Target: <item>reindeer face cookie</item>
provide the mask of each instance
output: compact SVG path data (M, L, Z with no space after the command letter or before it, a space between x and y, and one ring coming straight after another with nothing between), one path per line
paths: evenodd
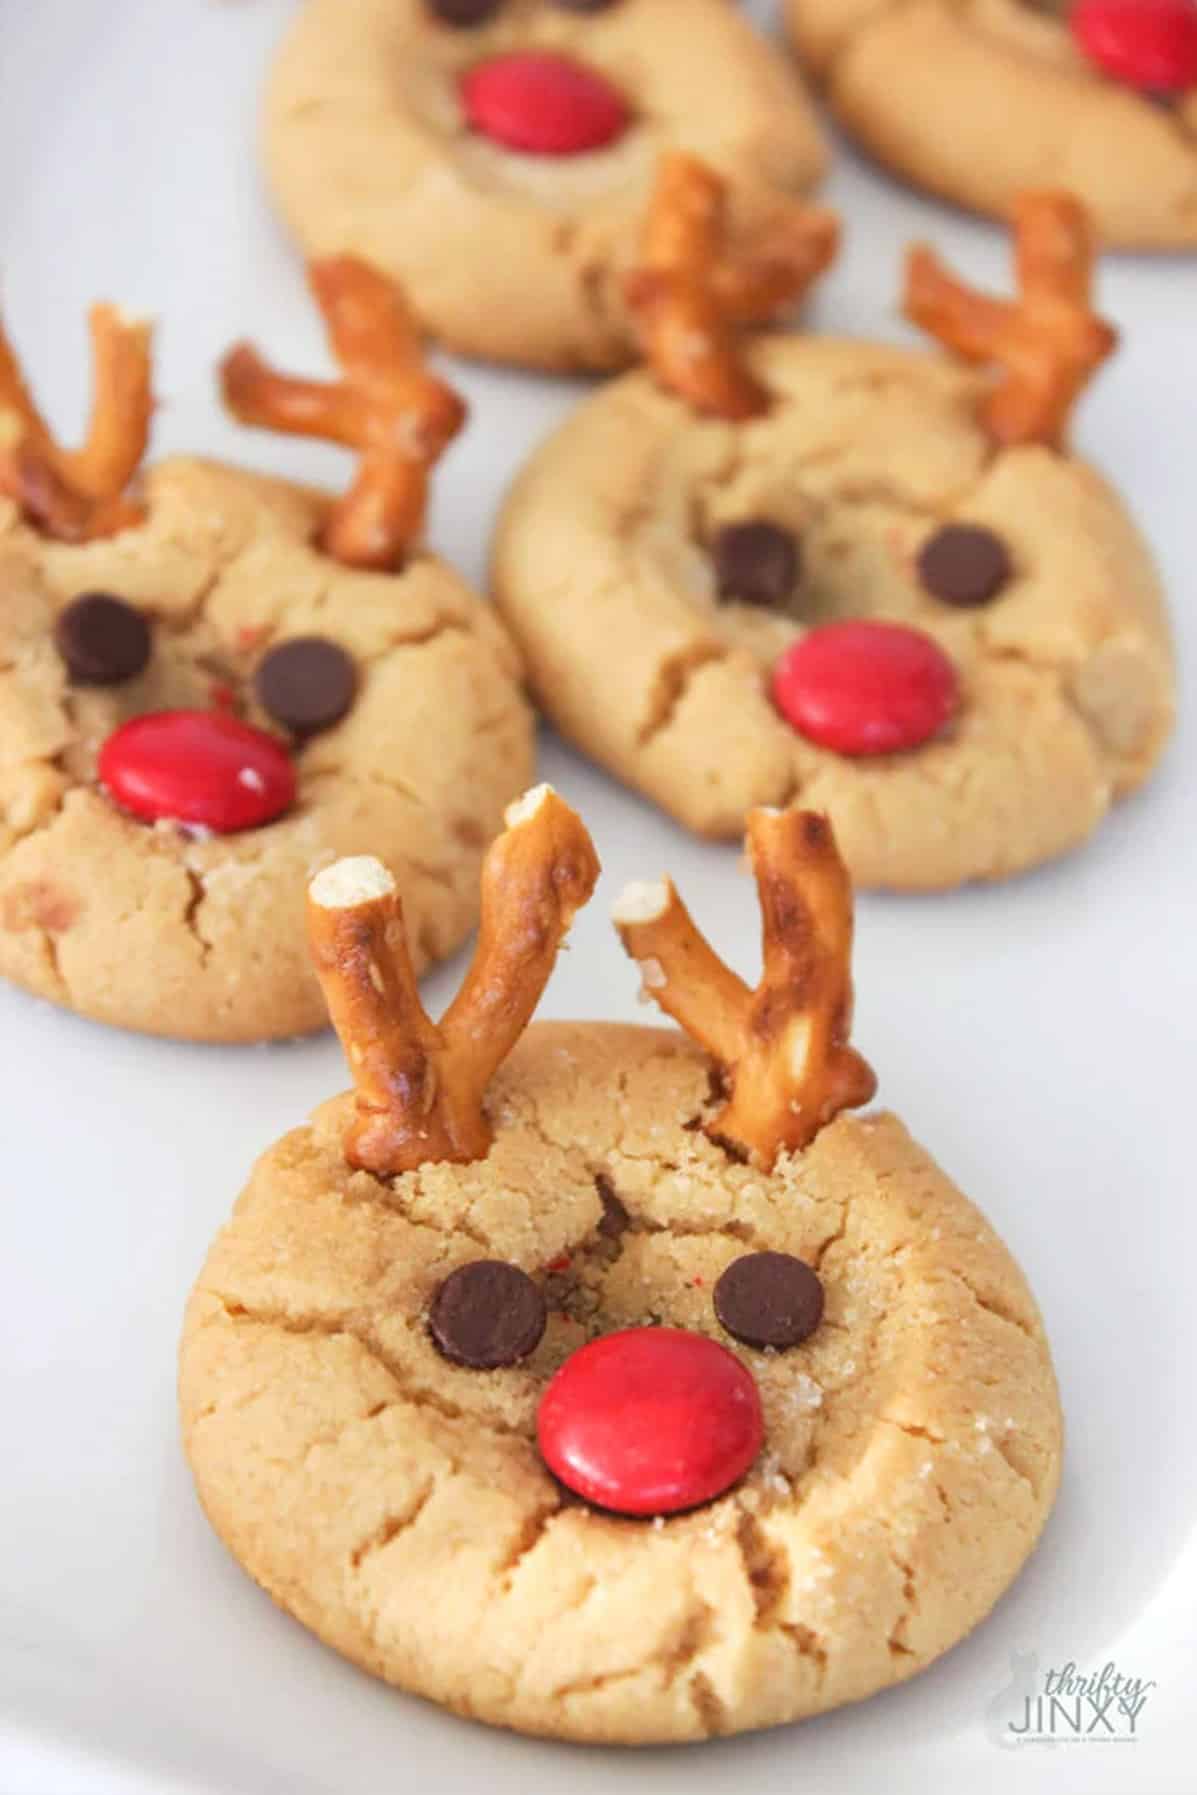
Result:
M889 168L923 187L975 210L1002 216L1020 191L1041 181L1045 171L1084 200L1105 242L1129 248L1197 248L1197 4L1192 0L928 0L913 6L878 8L858 0L788 0L787 19L794 42L837 116Z
M634 291L654 372L626 376L588 400L537 453L514 484L499 522L493 564L496 598L526 656L542 707L580 748L699 833L734 837L753 804L808 803L827 811L856 882L898 888L938 888L1015 873L1076 845L1153 767L1171 726L1173 664L1163 606L1149 552L1113 490L1061 445L1068 406L1113 339L1087 306L1088 251L1083 218L1063 196L1030 196L1017 226L1021 299L1010 305L965 290L923 249L911 254L909 314L958 352L939 357L859 342L768 337L738 349L730 333L745 269L719 259L713 240L679 228L701 173L675 162L662 173L661 209ZM777 268L766 242L747 278L754 289ZM808 275L827 256L828 242L816 233ZM785 260L798 267L796 223Z
M621 278L631 264L658 154L681 142L707 157L728 182L737 233L754 237L785 196L806 190L822 172L823 154L811 111L783 57L722 0L341 0L308 0L281 51L267 97L265 146L270 179L285 219L309 255L354 249L407 282L425 328L463 354L552 368L613 368L631 361L635 348Z
M265 1154L202 1271L187 1312L179 1368L184 1440L202 1501L217 1531L258 1583L320 1637L371 1672L477 1720L566 1739L627 1743L694 1740L792 1720L860 1698L918 1671L982 1619L1032 1549L1057 1488L1061 1430L1051 1362L1032 1296L999 1239L892 1117L836 1114L872 1094L872 1074L848 1045L850 892L825 821L804 813L756 813L749 833L765 918L765 972L755 993L715 958L667 881L627 891L616 914L646 987L699 1041L659 1028L535 1025L499 1063L529 1015L562 931L594 880L593 854L576 818L543 788L514 810L486 865L479 958L441 1025L431 1024L414 998L393 882L377 861L338 863L312 885L312 945L358 1084Z
M340 263L316 273L350 377L336 389L282 380L243 349L230 362L230 389L242 412L285 426L296 404L305 428L332 428L319 406L340 410L339 441L359 442L378 406L408 419L407 457L367 446L353 490L342 500L207 462L174 460L151 469L136 500L123 495L145 439L117 458L110 447L148 418L148 342L103 307L98 314L98 415L87 450L72 459L53 446L12 368L3 397L18 428L0 464L5 492L0 532L0 975L95 1019L156 1033L211 1040L255 1040L315 1030L326 1017L307 954L298 886L322 864L369 844L385 843L412 896L407 918L418 965L452 952L476 920L476 868L508 800L527 780L533 745L514 652L487 610L448 566L413 546L427 468L458 402L412 364L401 377L393 358L408 329L391 289L359 265Z

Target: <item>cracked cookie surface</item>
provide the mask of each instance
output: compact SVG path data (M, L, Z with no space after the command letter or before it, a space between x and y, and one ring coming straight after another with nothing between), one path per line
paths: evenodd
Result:
M1055 1496L1062 1444L1057 1391L1039 1316L1022 1275L991 1228L890 1116L841 1117L770 1174L733 1162L694 1125L711 1103L709 1061L675 1031L611 1025L535 1024L495 1078L488 1104L497 1135L489 1157L470 1166L428 1165L385 1184L345 1168L341 1144L350 1098L337 1098L265 1154L201 1272L186 1313L179 1369L183 1438L206 1512L231 1551L277 1601L327 1642L373 1673L478 1720L569 1739L629 1743L690 1740L789 1721L861 1698L920 1670L980 1622L1032 1550ZM604 1515L566 1495L536 1451L535 1409L549 1377L575 1347L609 1329L657 1321L716 1337L749 1367L761 1391L766 1443L754 1467L733 1491L693 1513L647 1522ZM458 1265L490 1255L517 1264L544 1286L550 1317L541 1345L517 1368L478 1373L448 1362L431 1345L426 1312L440 1281ZM729 1263L756 1248L792 1252L818 1267L828 1301L823 1326L800 1347L781 1354L741 1347L717 1326L711 1289Z
M355 574L312 547L328 502L310 491L215 464L180 460L161 464L148 474L148 521L105 541L70 546L37 537L6 505L0 519L0 976L101 1021L154 1033L210 1040L255 1040L322 1029L327 1016L307 952L302 893L311 871L341 855L376 849L386 855L402 885L413 953L419 967L456 949L476 919L478 866L507 802L528 782L533 750L530 718L520 695L518 659L499 623L449 566L420 552L399 575ZM265 649L310 633L330 637L353 657L359 683L353 706L337 725L293 746L298 794L288 813L266 827L204 838L165 821L150 826L122 813L96 784L97 752L114 729L132 715L169 708L231 705L261 727L272 727L253 694L252 674ZM151 624L153 649L144 673L109 688L72 686L52 640L54 615L81 592L111 592L138 608Z
M781 199L806 190L822 173L824 154L811 107L786 59L723 0L626 0L592 13L539 0L508 0L478 29L453 29L432 19L422 0L309 0L281 50L268 90L264 138L269 177L284 217L309 256L351 249L403 280L423 327L453 349L471 355L551 368L613 368L633 360L634 338L620 283L635 262L641 224L660 153L684 145L727 180L732 230L750 237L762 230ZM593 69L626 97L634 115L629 129L606 149L561 159L521 154L468 131L456 85L463 73L485 59L523 50L563 54Z
M1082 200L1107 244L1131 248L1197 248L1197 89L1166 106L1104 77L1079 52L1060 12L1025 0L787 0L787 23L805 64L837 115L884 165L920 186L974 210L1004 216L1018 192L1047 185L1068 189Z
M509 492L492 555L495 597L525 655L541 707L582 750L699 833L735 837L749 807L793 802L826 811L856 883L927 890L1012 874L1074 847L1154 767L1172 724L1173 660L1163 602L1148 549L1115 492L1086 464L1035 446L996 451L974 418L982 378L943 358L861 343L791 337L758 340L749 359L776 399L768 416L741 426L700 420L641 373L622 378L583 404L534 455ZM962 708L947 732L918 750L855 760L816 746L784 722L768 696L769 669L807 625L855 615L879 616L922 629L946 650L961 675ZM763 517L793 533L801 545L804 574L788 610L718 600L710 546L722 525ZM949 523L979 524L1000 536L1014 562L1011 580L990 604L965 610L934 599L918 579L917 556L935 531Z

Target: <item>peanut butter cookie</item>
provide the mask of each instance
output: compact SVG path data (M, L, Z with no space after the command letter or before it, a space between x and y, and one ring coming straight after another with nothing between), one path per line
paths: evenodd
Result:
M1048 180L1075 193L1086 204L1105 243L1126 248L1197 249L1197 7L1192 0L926 0L878 5L872 0L787 0L786 20L803 62L837 116L885 166L919 186L971 209L1003 217L1020 191Z
M711 230L678 243L702 171L673 165L661 177L662 213L635 290L651 369L622 377L587 400L533 455L509 492L493 544L493 585L546 713L586 753L701 834L736 837L752 805L802 802L827 811L857 882L910 890L1008 876L1076 846L1154 767L1172 726L1173 670L1168 625L1151 555L1116 492L1065 446L1068 409L1115 337L1088 306L1090 251L1083 213L1066 195L1026 195L1017 220L1020 297L1007 303L968 290L922 248L911 253L907 313L953 353L933 355L860 342L789 336L733 340L740 265L721 260ZM759 284L772 268L766 239L750 279Z
M661 148L683 143L708 158L729 183L736 230L748 241L785 197L807 190L823 171L824 155L810 106L785 58L724 0L393 0L307 0L280 51L267 95L264 140L269 177L285 219L307 254L355 250L404 280L424 327L448 346L468 355L545 368L617 368L634 359L634 338L623 290Z
M428 467L462 417L457 397L421 370L399 297L368 268L342 261L315 272L348 377L327 390L275 375L243 347L228 362L228 394L244 418L285 428L297 426L362 443L382 409L407 447L365 447L355 484L342 500L214 463L177 459L155 467L133 488L149 420L149 332L106 307L95 313L98 407L88 444L72 457L54 444L5 352L0 408L6 432L0 458L0 975L95 1019L163 1035L246 1042L321 1028L325 1012L307 957L298 888L318 866L363 846L383 844L404 877L412 950L420 967L454 950L475 922L477 866L507 802L529 777L533 740L515 653L494 617L449 566L416 546Z
M668 882L630 887L616 908L620 930L649 993L690 1032L584 1023L535 1025L513 1046L597 868L578 820L544 788L513 809L484 873L482 942L464 987L439 1026L418 1007L393 880L376 860L338 862L311 886L312 944L358 1086L267 1151L205 1264L187 1310L179 1365L184 1441L205 1510L228 1547L277 1602L364 1669L479 1721L569 1740L630 1744L698 1740L794 1720L867 1696L920 1670L981 1621L1033 1548L1057 1489L1062 1438L1055 1382L1039 1316L1022 1275L990 1227L890 1115L848 1116L875 1088L869 1067L849 1045L851 893L825 819L805 813L755 813L749 835L765 920L765 971L755 993L713 955Z

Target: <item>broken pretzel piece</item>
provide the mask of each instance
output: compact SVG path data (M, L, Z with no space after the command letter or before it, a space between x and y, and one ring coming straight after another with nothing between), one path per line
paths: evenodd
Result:
M763 975L754 991L722 962L695 925L670 880L628 887L615 907L614 921L628 954L641 964L647 993L716 1059L724 1073L730 1093L722 1109L705 1125L709 1137L741 1149L768 1169L781 1152L804 1148L839 1111L869 1102L877 1086L872 1069L848 1043L851 1021L852 892L828 819L810 811L757 809L748 814L747 839L763 917Z
M736 339L736 326L763 322L801 297L834 257L839 242L836 216L795 202L787 206L759 251L744 256L727 253L724 182L698 159L680 152L663 157L645 230L642 265L626 279L627 300L638 319L647 361L660 382L700 411L735 420L759 415L768 409L769 394L747 368Z
M489 848L482 870L482 911L477 949L461 989L438 1025L429 1018L421 1003L406 943L400 898L393 877L377 860L363 857L342 859L315 876L309 888L308 915L312 955L334 1025L344 1047L356 1085L356 1114L344 1147L349 1165L386 1179L433 1161L465 1163L486 1156L493 1136L482 1102L489 1081L528 1024L576 912L588 901L600 870L592 842L581 821L550 787L541 785L508 808L505 831Z
M330 508L321 547L345 566L395 572L423 525L431 469L465 422L466 406L454 391L425 368L419 334L400 289L359 257L340 255L311 263L308 280L326 323L332 348L344 374L340 381L328 383L287 376L273 369L248 342L237 345L225 356L220 369L224 400L239 421L254 427L326 439L361 452L358 469L349 491Z
M913 246L908 259L904 314L968 362L993 364L1001 373L981 404L981 422L995 442L1004 446L1033 443L1062 447L1070 414L1083 387L1117 345L1117 332L1092 310L1091 292L1095 252L1089 217L1079 201L1065 192L1024 193L1014 202L1013 219L1019 299L1006 303L978 293L956 279L926 245Z
M75 543L107 537L144 520L144 509L126 494L147 448L154 402L152 392L152 326L147 321L130 318L113 305L102 302L92 307L88 317L92 344L93 392L90 421L84 444L76 450L61 449L38 410L7 337L0 326L0 491L15 502L31 524L54 539Z

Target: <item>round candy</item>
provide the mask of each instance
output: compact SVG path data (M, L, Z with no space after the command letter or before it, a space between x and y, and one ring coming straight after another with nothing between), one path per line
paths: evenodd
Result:
M54 626L54 642L74 684L106 686L120 683L141 673L149 662L152 644L149 626L141 612L120 598L100 592L80 594L59 613Z
M255 689L260 703L278 723L303 738L331 727L349 711L356 693L357 679L355 664L343 648L324 637L306 636L285 641L267 654L255 671Z
M1084 54L1111 78L1150 93L1174 93L1197 85L1197 0L1077 0L1069 16L1074 37Z
M446 1358L474 1369L492 1369L516 1363L536 1349L546 1326L546 1305L540 1289L523 1270L505 1261L481 1260L460 1267L443 1280L429 1313L429 1327L435 1345Z
M290 806L295 796L295 770L284 746L273 737L220 711L179 710L147 713L124 724L107 739L99 755L99 780L122 808L145 821L168 819L225 834L256 827L274 820Z
M753 1463L763 1440L763 1421L759 1396L752 1375L726 1348L700 1335L669 1328L641 1328L604 1335L575 1352L549 1382L538 1412L538 1441L547 1466L566 1487L598 1506L627 1515L656 1515L684 1511L719 1496L737 1482Z
M721 600L733 600L766 608L780 608L790 598L798 581L801 568L800 544L791 532L767 520L752 520L724 526L713 540L712 553L718 594Z
M505 54L479 63L465 73L461 81L462 102L471 128L505 147L531 154L562 157L597 150L611 144L625 131L630 113L623 98L602 75L560 54L530 51Z
M797 1345L817 1329L824 1311L824 1290L818 1274L800 1258L783 1252L762 1251L744 1255L731 1263L717 1280L713 1294L714 1309L722 1326L737 1339L753 1347L784 1349Z
M951 660L929 636L901 625L873 620L829 624L809 631L781 657L773 672L773 697L778 710L800 733L819 745L849 756L879 755L915 748L937 734L954 714L959 702L958 678Z
M1010 554L1002 539L983 525L949 524L936 531L922 547L916 564L921 582L930 594L943 602L964 607L980 605L994 598L1010 580L1013 570Z
M500 11L504 0L426 0L427 8L439 22L460 29L475 27L487 22Z

